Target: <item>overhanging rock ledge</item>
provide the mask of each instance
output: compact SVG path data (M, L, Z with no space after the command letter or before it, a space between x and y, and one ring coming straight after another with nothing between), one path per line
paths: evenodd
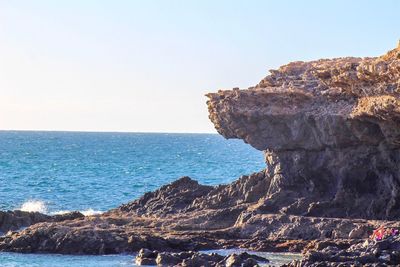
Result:
M350 57L331 59L324 59L308 62L293 62L274 70L255 86L244 90L235 89L225 90L207 94L210 118L218 132L226 138L239 138L265 153L267 177L270 181L266 196L258 209L266 211L298 215L379 219L394 219L400 218L400 80L400 46L379 57L363 58Z

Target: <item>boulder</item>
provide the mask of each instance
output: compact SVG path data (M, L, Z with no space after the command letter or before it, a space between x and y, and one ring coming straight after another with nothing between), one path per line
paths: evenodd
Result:
M236 254L232 254L228 256L224 259L224 263L226 267L248 267L259 266L257 261L266 262L264 263L269 262L268 259L259 256L253 255L248 254L247 252L242 252L244 253Z

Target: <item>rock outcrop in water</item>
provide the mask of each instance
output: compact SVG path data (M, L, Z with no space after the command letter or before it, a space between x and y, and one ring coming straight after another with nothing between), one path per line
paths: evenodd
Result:
M258 251L295 252L314 248L309 240L332 239L344 249L366 237L380 224L376 221L324 218L262 213L257 208L260 202L238 192L253 192L256 196L264 186L265 171L248 176L243 176L232 184L213 187L203 187L186 176L138 200L102 214L57 222L45 222L35 224L23 230L0 237L0 251L6 251L36 253L91 254L111 254L136 252L142 248L161 251L180 251L240 247ZM164 198L175 208L156 209L157 203ZM203 196L198 195L199 190L207 190L207 194ZM400 223L391 223L391 227L399 227Z
M227 138L240 138L257 149L264 151L267 165L266 175L269 180L260 210L266 212L313 216L379 219L398 219L400 215L400 46L383 56L375 58L343 58L305 62L294 62L274 70L257 85L245 90L236 89L207 94L209 98L208 105L211 119L219 133Z
M51 216L37 212L30 212L18 210L13 211L0 211L0 232L6 233L9 231L14 231L19 230L22 228L30 226L30 225L42 222L58 222L66 220L70 220L85 217L82 213L76 211L74 212L70 212L63 214L55 215Z
M183 177L170 184L162 187L154 192L149 192L139 199L127 204L120 206L119 210L127 212L134 211L139 215L144 214L163 215L167 215L171 213L176 213L187 209L194 199L208 194L212 190L211 186L200 185L198 182L193 180L188 177Z
M198 266L209 267L213 266L222 267L234 267L238 266L245 267L254 267L259 266L258 262L268 263L268 259L255 255L248 254L246 251L239 254L234 253L230 255L224 256L214 253L209 254L190 251L176 253L152 251L147 249L141 249L136 257L135 263L140 266L142 265L151 266L157 265L158 266L174 266L181 267Z
M383 253L364 253L362 245L374 229L382 225L400 228L399 221L379 221L375 219L400 219L400 50L400 46L379 58L345 58L291 63L273 71L256 86L245 90L235 89L208 94L210 117L219 133L228 138L239 138L265 153L267 166L265 170L241 177L231 184L212 187L199 184L188 177L184 177L153 192L147 193L139 199L102 214L69 220L37 223L19 232L0 237L0 251L65 253L74 254L108 254L138 251L142 248L170 252L220 248L245 248L262 251L306 251L308 256L301 261L293 262L291 266L339 266L344 262L400 264L399 256L391 250L397 246L396 238Z

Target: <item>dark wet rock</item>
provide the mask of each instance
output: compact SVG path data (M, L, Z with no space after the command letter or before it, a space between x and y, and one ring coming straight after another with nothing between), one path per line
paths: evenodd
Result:
M350 266L355 263L357 266L400 266L399 248L400 236L395 236L379 241L374 241L370 240L366 241L358 242L345 249L341 249L328 246L319 251L315 250L309 250L304 256L302 260L298 260L291 262L288 266Z
M247 267L258 266L258 262L255 259L251 258L243 258L241 255L233 254L229 256L224 260L224 262L226 267Z
M176 255L165 252L158 253L156 260L157 265L169 266L173 266L176 265L182 261L182 259Z
M65 213L62 214L52 215L50 221L55 222L59 222L67 220L72 220L80 218L84 218L85 217L81 212L77 211L74 211Z
M239 267L250 266L248 267L254 266L258 266L258 262L268 263L269 261L268 259L255 255L248 254L247 252L242 252L244 253L236 254L232 254L226 257L225 257L224 261L223 261L225 265L223 266L232 267Z
M148 249L141 249L135 259L135 263L140 266L143 265L157 265L156 259L158 252L156 251L152 251Z
M150 251L145 249L141 249L137 256L135 260L136 264L141 265L149 265L172 266L186 266L195 267L199 266L212 267L210 266L249 267L258 266L258 260L265 263L269 260L259 256L249 254L245 252L238 254L232 254L224 257L218 254L214 253L209 254L191 251L185 252L176 253L166 252Z
M159 252L155 251L152 251L148 249L144 248L142 248L138 253L137 258L155 258L157 257L157 253Z
M21 229L22 227L26 227L33 224L40 222L46 221L50 219L50 216L36 212L28 212L16 210L17 211L0 211L0 232L4 233L9 231L13 231Z
M225 259L226 266L229 267L238 267L242 265L243 261L240 256L236 254L233 254L229 256Z
M66 254L89 254L93 255L126 253L135 252L143 248L154 250L164 250L177 251L192 247L195 249L202 249L201 245L205 244L212 247L213 242L206 239L195 241L189 236L185 236L181 238L168 237L164 238L153 232L145 232L143 229L136 232L131 228L126 229L114 225L105 218L93 217L88 217L83 220L71 220L55 223L39 223L25 229L0 238L0 250L5 251L32 253L41 253L46 252Z
M0 232L7 233L5 232L19 230L22 228L27 227L34 224L42 222L60 222L66 220L71 220L84 217L84 215L79 212L71 212L59 215L51 216L37 212L31 212L16 210L12 211L0 211Z
M165 215L171 213L176 213L185 209L197 198L205 195L212 190L213 187L209 186L201 185L196 181L188 177L182 177L174 182L164 186L153 192L149 192L139 199L127 204L121 206L119 209L124 212L134 212L138 214L148 214Z
M228 208L243 204L256 202L266 195L269 185L269 180L264 170L250 175L243 175L237 180L227 185L221 185L216 187L207 194L193 200L192 204L185 210L188 211L203 209L215 209Z
M57 222L46 222L33 225L19 232L12 233L0 239L0 251L28 252L78 254L111 254L137 252L142 248L160 251L183 251L238 247L260 251L299 252L310 246L315 240L332 241L330 245L341 244L340 249L346 249L361 237L357 234L353 239L349 239L350 234L362 229L368 234L382 222L375 221L309 217L279 214L264 214L259 211L259 202L245 202L239 201L243 196L231 194L238 201L231 207L226 207L222 203L220 209L216 206L193 209L191 208L205 202L204 196L198 198L182 213L180 209L175 213L159 216L152 214L138 214L134 212L127 212L116 209L100 215L85 217L80 219ZM218 190L218 195L232 190L221 190L220 187L239 188L244 188L249 179L260 179L260 173L244 177L231 184L217 187L208 192L215 197L214 190ZM400 226L400 222L386 222L387 226L396 227ZM170 198L171 203L177 203ZM180 198L179 193L175 198ZM320 241L319 246L324 243ZM242 185L239 181L244 181Z
M187 258L183 261L181 265L186 266L202 266L200 265L207 266L212 266L224 260L224 257L216 253L207 254L203 253L197 253L188 258Z
M245 260L244 261L241 265L241 267L248 267L259 266L256 260L255 260L251 258Z
M151 258L136 258L135 263L135 264L140 266L143 265L157 265L156 260Z

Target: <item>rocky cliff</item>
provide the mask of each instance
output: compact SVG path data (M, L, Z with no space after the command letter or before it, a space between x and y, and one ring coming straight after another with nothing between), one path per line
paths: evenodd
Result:
M389 219L400 218L400 43L397 48L380 57L326 59L308 62L294 62L274 70L255 86L244 90L237 89L221 91L208 94L208 106L211 120L220 134L227 138L239 138L265 153L267 186L265 196L259 209L267 212L314 216Z
M219 132L227 138L240 138L254 147L265 152L266 169L250 175L244 175L230 184L215 186L204 186L186 176L130 202L100 215L52 220L36 220L25 224L36 223L18 232L9 232L0 238L0 251L40 253L97 254L130 253L144 249L163 251L197 250L238 247L262 251L313 251L300 262L293 262L292 266L351 266L364 263L400 264L399 238L369 246L365 239L379 226L400 228L400 119L399 97L400 91L400 47L378 58L347 58L291 63L273 71L256 86L245 90L235 89L208 94L210 117ZM7 229L17 229L22 225L17 212L6 217ZM396 219L396 221L378 221L374 219Z

